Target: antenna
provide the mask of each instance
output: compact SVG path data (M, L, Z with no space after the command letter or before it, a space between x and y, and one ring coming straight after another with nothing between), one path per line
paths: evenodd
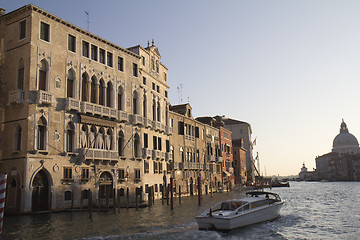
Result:
M89 18L89 12L88 11L84 11L87 17L87 31L90 31L89 27L90 23Z
M178 96L179 104L183 103L182 102L182 84L179 84L181 85L177 87L178 92Z

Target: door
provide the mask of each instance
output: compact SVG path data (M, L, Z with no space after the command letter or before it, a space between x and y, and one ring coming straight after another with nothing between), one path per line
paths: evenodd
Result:
M50 194L49 187L49 182L46 174L44 170L40 170L36 175L34 178L32 185L32 210L33 212L40 211L45 211L49 210L49 192Z

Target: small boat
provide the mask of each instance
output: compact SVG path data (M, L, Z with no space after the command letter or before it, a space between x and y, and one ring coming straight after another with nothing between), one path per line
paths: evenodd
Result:
M246 197L244 198L230 200L226 200L217 204L195 217L200 230L206 230L211 229L216 230L227 231L249 225L275 219L280 215L280 209L284 203L276 193L257 191L246 192Z

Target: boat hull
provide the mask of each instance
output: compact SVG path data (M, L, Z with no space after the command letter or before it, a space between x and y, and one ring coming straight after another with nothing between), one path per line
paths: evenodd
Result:
M230 217L226 217L210 216L204 217L200 216L196 217L197 222L200 229L210 229L227 231L257 223L266 221L270 221L277 218L280 214L280 210L284 202L279 202L274 204L261 208Z

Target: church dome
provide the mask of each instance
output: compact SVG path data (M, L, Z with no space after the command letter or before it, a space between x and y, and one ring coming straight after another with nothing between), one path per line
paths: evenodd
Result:
M340 131L340 132L335 138L333 141L333 147L332 152L345 153L355 153L360 152L359 144L357 138L349 132L346 124L343 119L341 124Z

